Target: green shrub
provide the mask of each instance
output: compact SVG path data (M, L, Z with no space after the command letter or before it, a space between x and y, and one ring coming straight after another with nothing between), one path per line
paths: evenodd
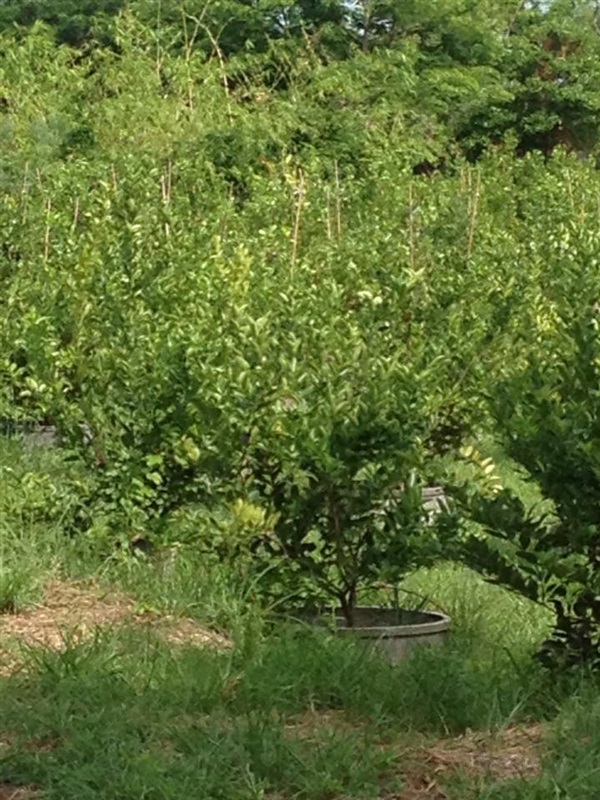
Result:
M526 475L539 486L543 500L550 502L543 514L539 508L528 508L508 489L493 497L484 497L472 487L462 496L472 517L484 525L490 538L467 538L466 557L494 580L511 587L537 601L552 604L556 617L555 631L541 655L552 664L588 662L600 664L600 574L597 567L600 550L599 506L600 454L598 439L600 360L600 341L597 317L598 273L594 268L600 254L600 238L595 234L564 229L562 239L550 239L546 247L554 252L556 260L547 270L547 291L552 300L543 338L535 342L534 327L523 331L521 338L528 360L490 391L490 404L508 454L526 471Z

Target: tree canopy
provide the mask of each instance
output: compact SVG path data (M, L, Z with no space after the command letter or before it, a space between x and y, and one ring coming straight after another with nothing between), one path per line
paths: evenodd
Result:
M335 114L343 94L347 103L376 103L386 94L393 105L402 93L402 108L419 118L434 164L455 148L475 160L490 146L512 139L518 154L537 149L547 154L559 144L586 155L594 151L600 140L600 5L592 0L535 1L493 0L291 0L79 0L0 0L0 29L21 36L39 22L49 26L57 42L89 52L102 47L119 52L119 19L130 13L150 30L159 50L185 55L194 52L219 61L225 82L233 91L249 79L262 81L268 90L286 91L292 76L302 73L304 82L312 85L324 112ZM328 72L326 88L321 67L338 65Z

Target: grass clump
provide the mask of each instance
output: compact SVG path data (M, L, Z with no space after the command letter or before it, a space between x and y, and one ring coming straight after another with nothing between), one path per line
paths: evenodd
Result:
M156 641L112 633L60 652L34 656L35 670L29 677L14 678L6 690L4 725L19 732L19 739L4 758L4 773L11 782L43 786L49 797L82 797L131 798L143 796L180 797L201 785L204 797L227 798L260 797L266 791L305 798L335 796L336 792L374 796L387 759L361 730L318 730L310 741L294 735L286 726L284 717L259 704L250 704L244 709L232 699L238 667L231 655L189 649L176 656ZM32 741L49 743L42 753L24 745Z

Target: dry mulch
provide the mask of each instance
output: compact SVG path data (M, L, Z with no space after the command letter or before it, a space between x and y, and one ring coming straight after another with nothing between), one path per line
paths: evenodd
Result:
M402 789L399 794L385 795L385 800L446 800L457 797L456 790L451 794L446 788L454 779L467 778L469 786L481 788L488 782L505 782L520 778L534 778L541 772L540 753L544 728L539 724L508 727L496 734L477 732L469 732L461 736L420 743L408 740L405 746L391 745L398 753L396 770L402 779ZM349 718L341 711L319 711L301 713L286 724L286 734L293 738L317 739L324 728L345 731L355 729L355 721Z
M504 782L517 779L532 779L541 772L540 747L543 736L543 726L535 725L510 727L494 735L470 732L457 738L441 740L431 745L410 750L405 756L406 764L403 768L404 790L399 794L386 800L448 800L450 794L443 788L451 779L463 776L469 778L469 782Z
M70 642L85 641L97 630L105 627L133 625L146 627L155 632L165 641L174 645L208 646L223 649L231 647L231 642L224 636L201 626L195 620L151 613L137 614L135 601L116 590L106 591L88 581L80 582L54 580L47 583L42 603L17 613L0 615L0 674L8 674L21 666L21 658L14 645L22 644L60 650L65 646L66 636Z

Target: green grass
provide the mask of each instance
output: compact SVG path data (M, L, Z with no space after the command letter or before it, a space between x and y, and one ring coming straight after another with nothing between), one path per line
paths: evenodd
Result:
M63 459L59 453L43 448L25 450L17 439L0 438L0 563L0 611L11 612L17 611L39 599L44 582L51 577L66 573L87 572L95 566L89 559L82 558L82 549L65 535L64 522L78 500L65 479L67 469Z
M502 670L478 663L458 637L446 651L426 651L396 669L352 645L319 632L291 627L274 627L251 653L238 650L218 652L192 647L175 651L142 631L105 631L88 643L67 646L63 652L30 651L28 670L2 682L2 733L10 745L2 750L1 770L5 780L17 785L37 785L47 798L121 798L195 796L193 787L203 786L203 797L228 799L271 796L313 798L376 797L402 780L403 762L397 746L416 734L447 735L471 728L484 730L517 721L553 716L567 696L537 673ZM590 775L580 776L564 753L589 766L597 763L599 707L571 693L549 742L548 769L535 785L524 787L537 799L558 777L567 786L597 786ZM530 797L513 787L489 788L489 797ZM294 724L310 711L318 722L310 727ZM561 768L551 754L561 751Z
M516 781L508 785L491 787L481 796L481 800L547 800L554 797L564 800L596 800L600 795L600 698L597 688L593 691L588 688L574 696L565 706L549 733L542 774L537 779L530 781Z
M36 600L47 577L88 577L130 593L142 608L190 617L228 632L236 645L230 650L169 646L144 628L104 628L87 642L67 641L61 653L32 647L24 650L25 669L0 679L0 784L37 786L41 798L122 800L194 797L219 800L357 799L401 796L413 745L475 731L500 731L510 725L544 721L547 727L542 774L532 779L503 781L464 772L443 783L450 800L545 800L552 797L577 800L600 797L600 695L596 681L582 674L552 679L531 657L551 624L547 611L491 585L462 567L446 563L408 577L402 602L442 609L453 618L453 633L446 648L420 651L412 659L394 668L357 645L309 627L284 623L257 601L252 582L183 546L166 558L103 557L61 533L61 518L69 497L56 492L63 468L58 454L38 454L35 461L4 443L3 463L11 465L3 498L0 596L6 613Z
M110 636L59 656L44 655L35 679L16 681L6 698L4 724L23 735L4 759L4 774L14 784L33 783L44 787L48 797L73 798L99 797L120 798L197 796L201 786L202 797L246 798L263 796L263 791L280 792L300 797L326 797L338 792L376 794L380 772L386 768L386 757L361 729L343 732L323 727L312 742L287 734L284 718L262 707L245 706L228 688L239 667L235 660L198 651L185 652L176 658L154 643L137 639L128 643ZM52 743L43 755L25 744L32 741Z

